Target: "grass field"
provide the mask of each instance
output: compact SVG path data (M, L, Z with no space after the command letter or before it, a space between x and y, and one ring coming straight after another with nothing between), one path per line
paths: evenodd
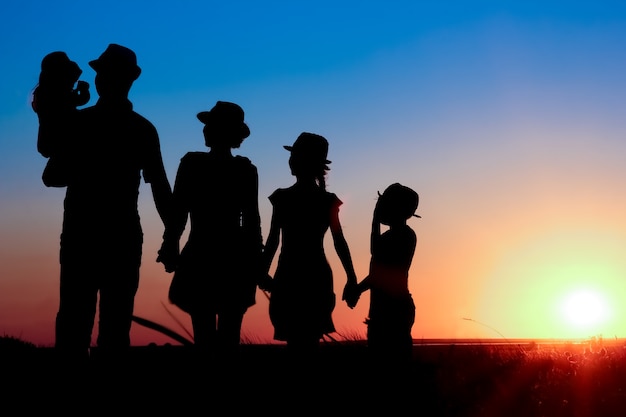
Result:
M76 369L56 366L51 348L40 348L5 337L0 345L0 357L3 374L3 404L14 402L22 408L40 406L67 411L72 409L100 411L133 410L164 415L190 412L208 416L219 410L218 415L266 414L277 415L321 414L326 415L391 415L487 417L626 417L626 345L620 341L591 340L578 343L467 343L415 344L412 362L402 375L377 371L369 364L366 345L360 341L324 343L316 361L296 364L290 361L283 345L243 344L236 365L223 363L198 365L187 346L150 346L133 348L125 363L101 363L96 352L87 367Z

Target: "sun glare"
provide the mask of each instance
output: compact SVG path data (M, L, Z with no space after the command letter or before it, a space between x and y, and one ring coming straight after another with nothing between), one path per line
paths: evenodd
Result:
M561 301L559 306L562 317L569 325L577 329L590 329L606 322L610 317L611 313L611 309L606 298L599 292L595 290L587 288L579 288L568 293Z

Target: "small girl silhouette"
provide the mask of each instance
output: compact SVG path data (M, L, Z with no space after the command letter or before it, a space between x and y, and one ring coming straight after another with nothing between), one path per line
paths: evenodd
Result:
M368 348L374 360L379 364L386 363L385 369L393 369L393 364L406 365L411 358L412 352L412 341L411 330L415 317L415 305L408 287L409 269L411 265L416 245L416 235L412 228L407 225L407 220L418 215L414 214L419 202L418 194L414 190L395 182L389 186L378 199L373 216L371 235L371 256L369 273L356 287L356 291L350 293L346 296L349 307L353 307L357 304L360 294L370 289L370 299L369 316L366 320L367 330ZM381 224L390 227L381 235Z
M39 81L33 93L32 109L39 115L45 115L50 112L69 111L86 104L90 100L89 85L87 82L79 80L82 71L76 62L70 60L66 53L61 51L56 51L48 54L42 59Z

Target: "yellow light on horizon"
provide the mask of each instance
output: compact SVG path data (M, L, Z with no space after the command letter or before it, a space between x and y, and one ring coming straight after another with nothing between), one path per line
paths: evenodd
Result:
M559 312L562 319L572 327L578 330L592 330L596 327L604 324L612 317L612 309L608 302L607 297L602 295L599 291L591 288L577 288L566 294L559 302Z
M606 337L624 337L623 323L626 316L626 308L623 301L626 297L626 288L623 284L626 268L623 252L626 245L626 234L619 231L610 231L583 229L569 231L557 230L536 234L500 250L482 287L475 316L495 327L509 338L585 338L600 335Z

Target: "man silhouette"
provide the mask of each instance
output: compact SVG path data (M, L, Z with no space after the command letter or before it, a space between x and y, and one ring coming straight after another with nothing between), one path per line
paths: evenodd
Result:
M163 165L158 134L152 123L134 111L128 96L131 86L141 73L134 51L116 44L110 44L98 59L88 63L96 71L95 86L99 97L96 104L79 111L74 121L77 134L68 149L69 169L70 174L65 197L60 256L60 303L56 321L55 347L62 357L68 359L84 359L88 357L97 306L99 310L97 346L103 354L125 353L130 344L130 331L142 255L143 234L138 209L138 198L141 179L150 184L155 205L163 223L170 204L172 191Z

